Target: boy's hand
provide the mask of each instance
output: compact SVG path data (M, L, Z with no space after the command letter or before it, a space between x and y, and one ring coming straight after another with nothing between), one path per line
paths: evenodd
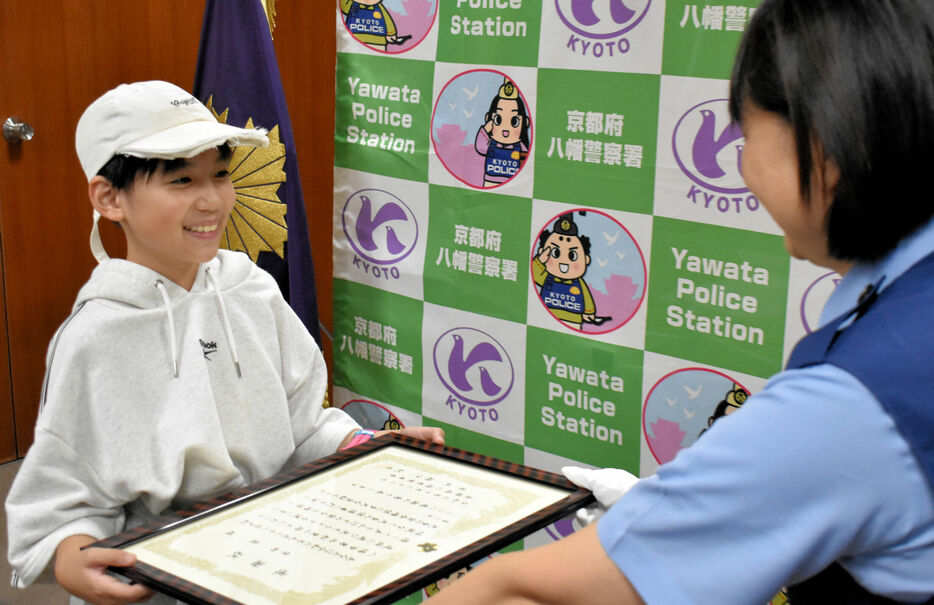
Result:
M393 431L376 431L376 436L386 433L392 432L427 441L440 445L445 445L444 430L438 427L418 426L412 426Z
M63 540L56 549L54 570L56 579L63 588L74 595L96 605L120 605L145 601L153 596L153 591L139 584L127 584L107 574L106 570L108 566L126 567L136 562L136 556L131 553L116 549L93 548L81 550L83 546L96 542L96 538L86 535L74 535Z
M412 426L396 430L380 430L372 431L374 437L378 437L390 433L396 433L423 440L440 445L445 445L445 435L443 429L435 427L421 426ZM338 449L343 449L349 445L357 431L356 430L349 433L344 439Z

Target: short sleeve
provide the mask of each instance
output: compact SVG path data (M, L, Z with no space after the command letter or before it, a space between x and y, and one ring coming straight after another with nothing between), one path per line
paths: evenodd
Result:
M648 603L765 603L784 585L809 577L839 558L866 587L881 594L913 585L921 596L934 592L929 570L934 568L934 549L922 547L926 540L934 540L934 498L909 447L879 403L854 377L839 369L827 365L784 372L773 378L762 392L750 398L741 410L721 419L696 442L621 499L597 524L602 546Z

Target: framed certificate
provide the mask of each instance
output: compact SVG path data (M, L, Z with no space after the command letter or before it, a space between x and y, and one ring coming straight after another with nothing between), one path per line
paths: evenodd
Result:
M168 515L91 545L126 550L138 555L135 566L110 570L191 604L247 603L251 605L294 604L392 603L595 501L591 493L571 485L563 476L395 434L388 434L186 510Z

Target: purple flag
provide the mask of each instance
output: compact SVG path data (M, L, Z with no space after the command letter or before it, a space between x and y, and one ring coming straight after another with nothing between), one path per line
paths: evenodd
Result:
M236 148L229 169L238 196L221 244L228 249L246 251L256 263L274 276L285 298L320 345L316 294L305 210L291 125L266 14L260 0L207 0L205 10L193 93L213 111L220 121L242 127L249 125L269 129L270 146L266 148Z

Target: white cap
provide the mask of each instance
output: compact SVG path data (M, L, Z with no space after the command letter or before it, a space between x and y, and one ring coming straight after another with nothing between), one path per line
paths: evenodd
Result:
M143 158L171 159L192 157L223 144L263 146L269 145L265 128L247 129L221 123L198 99L178 86L164 81L149 81L121 85L107 92L90 104L78 121L76 132L76 152L89 182L112 157L119 154ZM91 241L92 250L99 261L107 258L97 231L98 214L95 210Z

